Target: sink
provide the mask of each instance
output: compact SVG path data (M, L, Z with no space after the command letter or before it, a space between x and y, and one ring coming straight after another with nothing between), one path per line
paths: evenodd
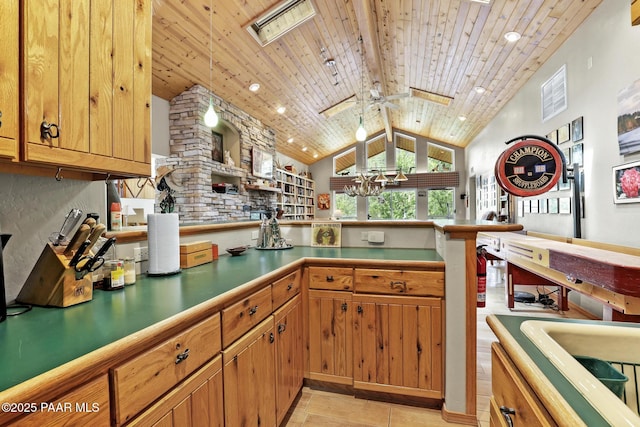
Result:
M621 326L606 324L594 324L546 321L540 320L529 320L522 322L520 329L564 376L611 425L620 426L640 426L638 391L637 378L640 374L640 328L631 326ZM601 359L611 363L613 367L622 372L629 378L622 398L618 397L576 360L573 356L585 356Z

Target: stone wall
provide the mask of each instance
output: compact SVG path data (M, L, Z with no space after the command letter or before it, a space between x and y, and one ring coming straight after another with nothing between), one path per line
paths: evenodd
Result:
M214 103L220 122L214 131L224 127L232 129L239 139L239 149L234 163L222 163L212 160L212 130L204 124L203 116L209 105L210 91L197 84L170 101L170 157L157 160L157 168L165 164L174 170L166 181L174 191L175 202L174 211L179 214L181 223L235 221L249 218L249 210L271 208L276 208L276 193L261 191L245 190L245 184L251 183L256 179L251 172L251 148L257 147L275 156L275 135L272 129L265 126L258 120L232 105L214 96ZM238 186L238 194L215 193L212 189L212 175ZM157 209L163 197L161 192L156 198ZM222 150L227 150L225 141Z

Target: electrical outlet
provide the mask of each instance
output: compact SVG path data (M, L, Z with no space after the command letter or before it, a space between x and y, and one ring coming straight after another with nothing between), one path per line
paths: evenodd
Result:
M148 247L136 247L138 248L134 248L134 258L135 262L139 262L146 261L149 259L149 254Z
M256 231L252 231L251 235L251 239L253 240L257 240L259 236L259 231L255 230Z

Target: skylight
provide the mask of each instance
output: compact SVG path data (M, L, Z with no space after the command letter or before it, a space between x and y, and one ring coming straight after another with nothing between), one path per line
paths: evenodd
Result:
M276 7L261 16L246 28L261 46L265 46L275 40L282 36L294 28L312 18L316 13L315 9L311 0L285 0Z

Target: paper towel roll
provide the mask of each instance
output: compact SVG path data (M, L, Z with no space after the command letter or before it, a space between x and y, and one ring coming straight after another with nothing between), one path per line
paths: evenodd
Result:
M179 216L175 213L170 213L166 214L148 214L148 231L149 269L148 274L152 276L177 274L180 270Z

